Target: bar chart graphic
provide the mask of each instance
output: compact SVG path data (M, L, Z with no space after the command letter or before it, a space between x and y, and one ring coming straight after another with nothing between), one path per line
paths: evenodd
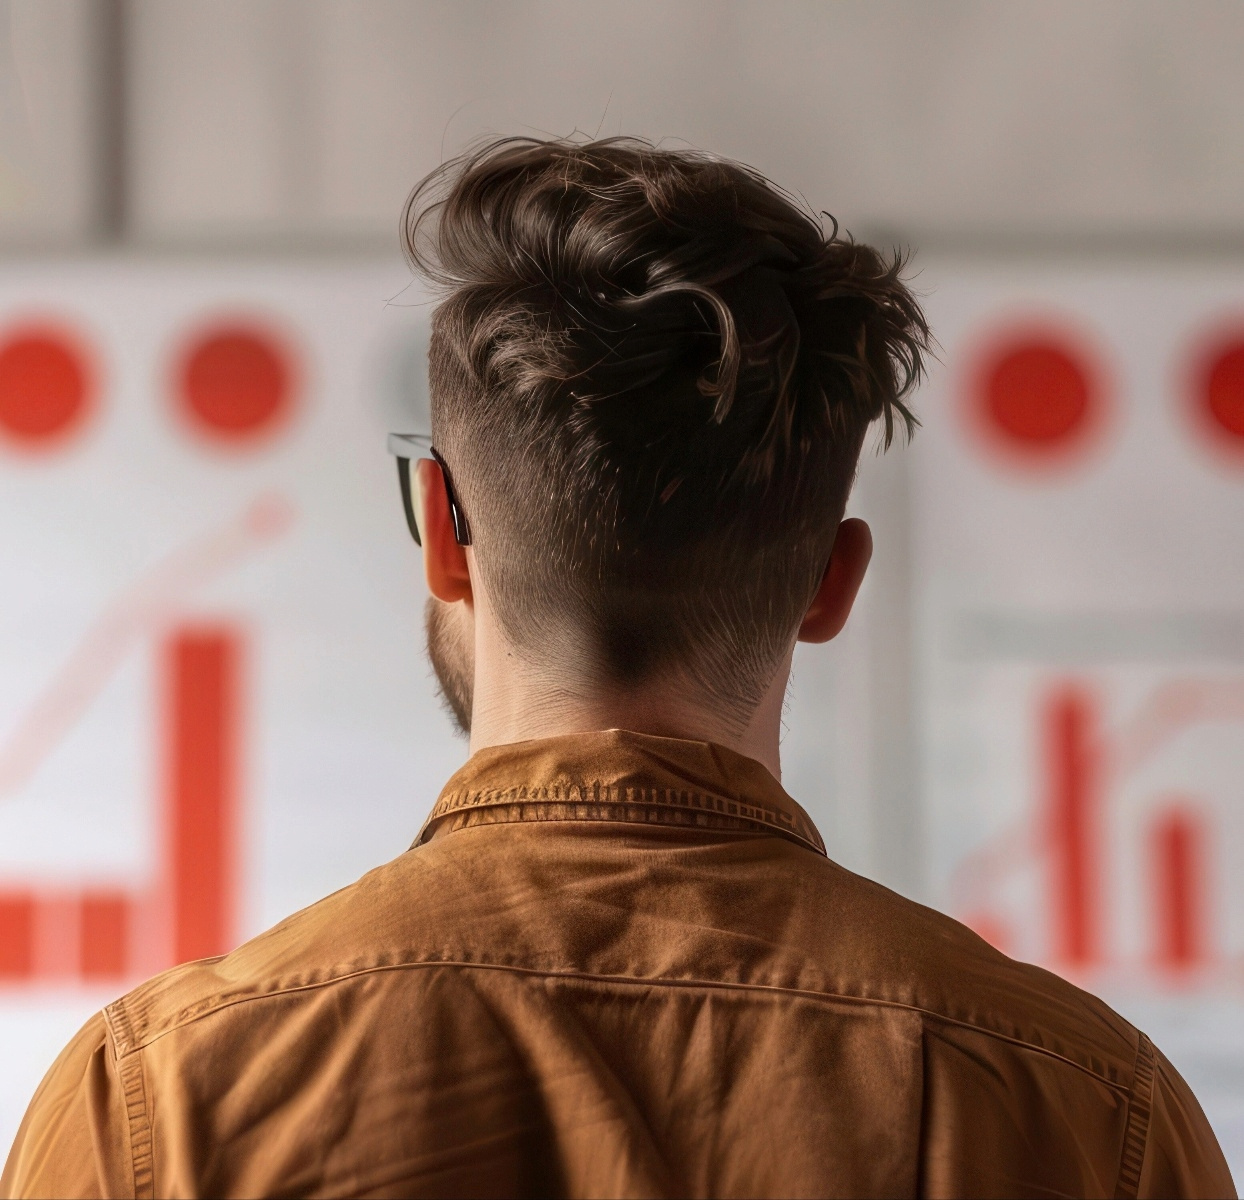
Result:
M176 628L166 636L158 656L162 732L161 857L145 887L88 890L80 894L0 889L0 983L122 981L155 967L224 953L232 947L236 923L240 731L240 695L244 650L241 631L228 625L194 623Z
M11 264L0 288L0 1064L0 1149L8 1145L41 1076L82 1023L103 1004L180 961L215 956L352 881L408 846L441 785L463 759L422 669L419 578L383 449L386 431L421 426L427 307L389 301L410 285L405 266L385 260L250 265L239 260L72 259Z
M1086 677L1051 679L1038 688L1031 712L1035 767L1028 815L962 857L951 879L954 910L988 940L1015 953L1015 924L1033 917L999 901L1011 881L1025 872L1035 876L1043 949L1039 956L1057 969L1078 973L1122 965L1112 913L1120 907L1120 888L1139 895L1143 968L1170 977L1213 966L1217 958L1215 901L1223 881L1215 876L1215 814L1210 798L1188 788L1146 794L1134 784L1145 768L1179 746L1180 737L1208 724L1232 730L1244 727L1244 681L1174 678L1159 685L1121 721L1109 722L1100 690ZM1121 842L1119 804L1126 792L1132 805L1123 823L1134 825L1127 852Z

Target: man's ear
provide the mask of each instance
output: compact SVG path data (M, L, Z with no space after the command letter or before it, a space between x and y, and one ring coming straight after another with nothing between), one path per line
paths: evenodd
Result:
M465 548L457 544L442 469L438 463L430 459L421 459L415 464L414 493L417 521L420 531L426 577L430 593L436 598L447 603L464 600L469 604L474 601Z
M830 559L820 585L808 609L797 635L799 641L817 643L828 641L838 635L845 625L865 575L872 553L872 537L869 525L857 518L848 518L839 525Z

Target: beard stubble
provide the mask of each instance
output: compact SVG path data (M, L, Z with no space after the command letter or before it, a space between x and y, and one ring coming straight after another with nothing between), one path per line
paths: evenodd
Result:
M469 736L473 701L474 666L473 644L468 640L466 627L461 614L454 611L455 606L430 597L425 608L427 654L437 680L442 704L461 732Z

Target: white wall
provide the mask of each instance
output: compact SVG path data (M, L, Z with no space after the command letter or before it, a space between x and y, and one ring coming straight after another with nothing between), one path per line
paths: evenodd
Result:
M1244 7L1230 2L1149 3L807 2L609 0L11 0L0 13L0 226L5 240L88 238L100 227L109 104L97 76L122 66L126 233L143 243L393 243L397 212L413 181L484 133L585 131L677 138L750 161L863 232L892 233L915 242L1128 241L1244 243L1238 196L1244 193ZM122 53L111 54L106 29L121 28Z
M48 247L96 237L107 219L112 178L111 147L106 121L108 31L104 5L78 0L27 0L0 4L0 245Z

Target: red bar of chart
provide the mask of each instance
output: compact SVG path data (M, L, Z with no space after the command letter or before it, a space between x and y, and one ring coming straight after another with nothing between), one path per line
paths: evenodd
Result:
M172 964L225 953L232 947L238 850L239 702L242 649L239 633L226 626L194 626L177 629L161 648L164 761L164 784L161 807L164 836L162 861L154 873L154 888L92 888L76 896L44 895L33 889L0 891L0 985L44 980L116 983L135 973L135 962ZM157 955L134 944L141 930L151 937L159 922L142 919L153 912L171 912L171 930Z
M1098 772L1091 698L1082 690L1071 684L1054 692L1047 702L1044 717L1047 825L1050 849L1053 951L1059 960L1077 966L1087 966L1098 958L1100 951L1099 879L1100 875Z
M84 979L113 979L124 976L127 966L127 957L133 922L131 916L132 903L124 893L89 893L82 896L79 933L80 972Z
M232 925L233 868L236 857L236 767L238 724L238 644L235 635L222 629L182 631L168 647L169 795L169 875L174 917L174 961L179 962L220 954L228 950Z
M1154 918L1156 963L1164 969L1178 971L1193 967L1204 960L1206 953L1206 907L1203 893L1205 842L1202 826L1196 815L1185 806L1176 805L1159 814L1150 832L1150 856L1154 882Z
M32 974L34 959L34 900L30 895L21 893L0 894L0 982L26 978Z

